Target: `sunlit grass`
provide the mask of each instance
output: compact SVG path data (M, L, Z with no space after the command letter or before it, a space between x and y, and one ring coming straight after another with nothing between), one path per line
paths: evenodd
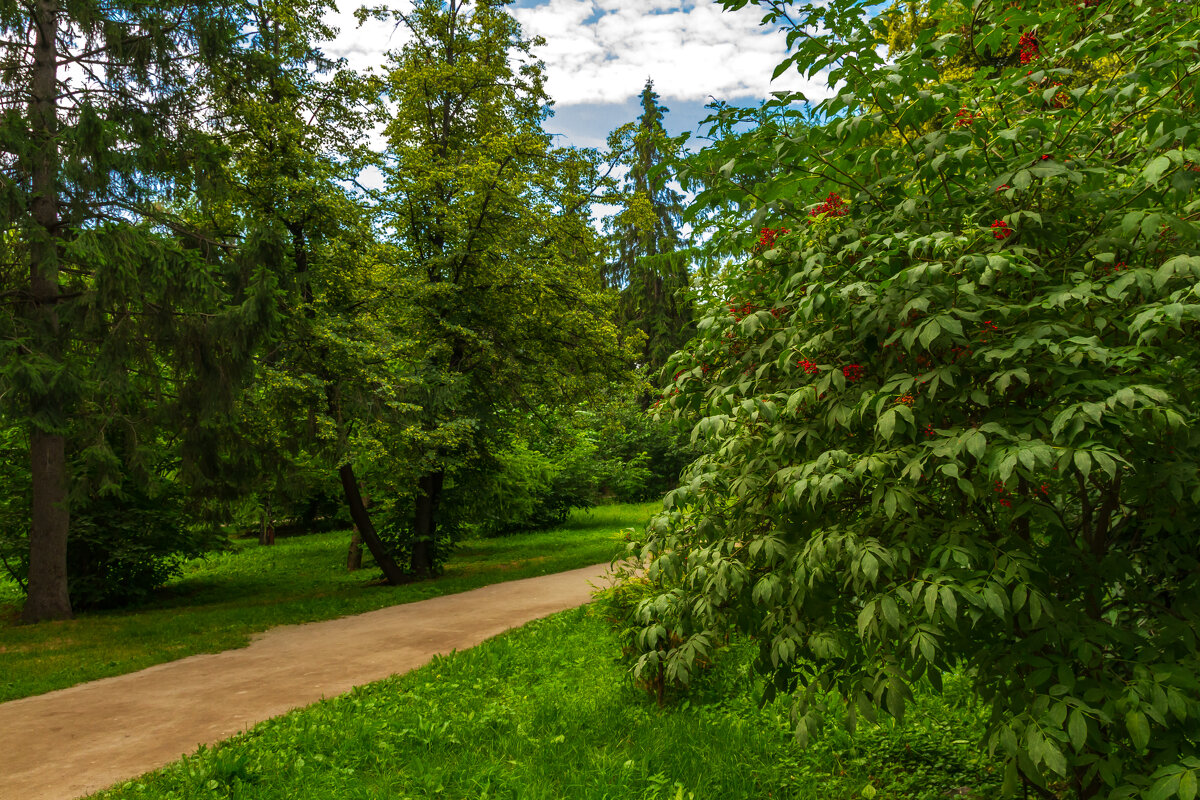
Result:
M759 706L758 686L747 669L756 649L749 644L727 650L687 704L661 709L631 683L618 657L619 645L605 621L576 609L534 623L422 668L261 724L248 733L100 796L106 800L224 798L235 800L472 798L517 798L532 800L758 800L845 800L868 797L891 800L995 797L998 787L996 767L978 752L981 712L922 692L916 696L904 728L864 726L851 735L835 723L807 749L795 744L787 700Z
M353 574L344 569L349 533L344 531L278 539L273 547L262 547L250 540L235 541L230 550L186 563L183 574L166 586L154 601L133 609L81 614L74 620L25 626L15 624L20 596L13 584L0 581L0 701L32 695L102 677L121 674L196 653L213 652L245 645L252 634L277 625L328 619L510 580L567 570L610 560L623 546L620 529L644 524L658 504L604 506L576 513L561 527L545 531L463 543L447 563L444 576L435 581L396 588L378 584L379 572L367 556L364 569Z

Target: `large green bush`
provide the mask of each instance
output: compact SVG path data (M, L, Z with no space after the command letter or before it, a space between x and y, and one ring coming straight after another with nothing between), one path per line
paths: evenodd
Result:
M832 689L846 700L849 724L882 713L901 718L913 686L961 665L993 712L985 746L1007 760L1006 792L1024 783L1047 796L1194 798L1200 774L1200 692L1197 623L1200 619L1200 340L1200 203L1195 190L1200 173L1200 22L1196 5L1162 0L930 3L915 14L868 15L861 2L759 3L795 46L787 64L811 75L824 70L834 91L805 126L786 122L801 97L775 102L783 122L766 135L718 141L692 165L703 206L746 209L736 243L747 255L724 275L727 304L710 312L665 396L664 406L705 444L640 551L661 590L641 605L641 674L660 668L683 683L721 631L740 627L761 643L760 667L795 694L801 741L822 724L815 698Z
M219 538L214 527L189 521L185 494L170 468L151 468L101 481L95 465L80 456L72 461L75 475L66 567L71 604L77 610L123 606L144 601L179 572L182 562L215 546ZM30 477L27 457L23 457L24 435L20 429L0 425L0 480L7 490L0 500L0 570L25 590L29 564L29 515Z

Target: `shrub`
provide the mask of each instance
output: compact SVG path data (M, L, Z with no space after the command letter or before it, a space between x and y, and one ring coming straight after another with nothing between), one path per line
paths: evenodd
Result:
M703 182L700 203L725 209L756 207L757 218L739 232L745 258L725 275L726 306L710 310L664 398L664 408L706 442L643 549L648 575L665 589L639 606L643 631L674 630L681 640L664 656L651 646L640 661L643 676L664 660L667 677L685 680L719 630L745 629L764 646L759 668L796 684L797 736L805 741L821 720L813 698L830 689L845 698L849 726L882 713L901 719L914 684L962 666L993 712L985 746L1006 759L1006 793L1025 782L1049 796L1193 798L1198 776L1200 569L1196 546L1200 525L1200 241L1196 187L1200 171L1200 23L1193 4L1153 1L930 3L907 48L888 61L883 54L895 16L867 19L859 2L789 6L764 0L768 21L786 22L796 48L787 63L811 74L824 69L837 94L819 106L810 127L790 123L786 101L776 102L783 123L759 135L719 141L693 163L690 180Z

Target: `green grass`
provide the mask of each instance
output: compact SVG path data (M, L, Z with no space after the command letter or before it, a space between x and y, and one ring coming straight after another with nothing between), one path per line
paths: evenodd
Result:
M997 769L978 755L979 713L927 694L918 694L904 727L861 728L854 736L834 725L805 750L791 738L788 708L783 701L760 708L748 667L752 648L728 649L687 704L661 710L629 682L624 668L615 657L620 648L607 623L581 609L547 618L421 668L264 723L220 745L96 796L105 800L229 798L235 800L470 798L605 800L742 800L746 799L843 800L875 796L881 800L934 800L997 796ZM949 696L964 692L952 677L947 683Z
M33 695L103 677L121 674L189 655L244 646L252 634L277 625L323 620L466 590L493 583L572 569L609 560L621 547L620 529L643 524L658 506L654 504L604 506L574 514L562 527L542 532L463 542L447 563L444 576L435 581L399 587L378 585L379 573L368 557L366 569L351 574L344 569L349 534L345 531L280 539L273 547L259 547L255 541L235 541L231 550L186 563L183 574L166 586L154 601L135 609L81 614L73 620L24 626L15 624L21 597L12 583L0 583L0 701Z

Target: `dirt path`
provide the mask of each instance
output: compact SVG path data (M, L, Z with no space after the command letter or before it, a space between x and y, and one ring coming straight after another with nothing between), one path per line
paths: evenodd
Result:
M194 656L124 675L0 704L0 800L64 800L80 797L172 762L203 744L215 743L264 720L366 683L422 666L435 655L468 648L513 627L588 602L592 583L601 585L606 564L557 574L503 583L334 620L275 628L258 636L244 649Z

